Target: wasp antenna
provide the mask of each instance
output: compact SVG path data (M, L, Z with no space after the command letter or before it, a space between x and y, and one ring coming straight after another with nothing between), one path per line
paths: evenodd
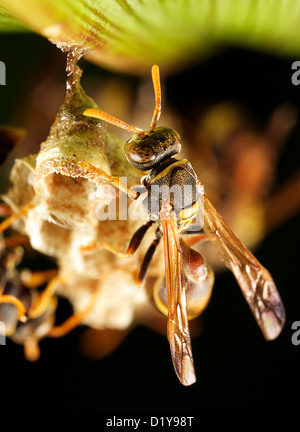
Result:
M137 134L138 134L144 137L145 136L145 132L141 129L134 126L129 125L126 123L107 113L99 109L88 109L83 112L83 114L88 117L91 117L106 121L107 122L116 126Z
M155 98L155 106L153 115L150 127L150 130L156 129L155 128L160 117L161 111L161 90L160 79L159 68L157 65L153 65L151 71L152 79L154 88Z

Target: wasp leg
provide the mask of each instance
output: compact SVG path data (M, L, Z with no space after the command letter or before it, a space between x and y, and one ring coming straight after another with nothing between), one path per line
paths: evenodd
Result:
M146 278L147 273L155 251L159 243L161 237L157 235L156 234L156 238L155 238L150 246L147 251L142 262L138 277L138 285L143 286Z
M29 318L34 319L39 317L40 316L45 312L49 305L58 287L58 286L62 284L63 280L61 277L57 276L50 280L45 289L41 294L38 299L36 303L30 309L28 313L29 317Z
M32 272L29 270L23 270L20 275L22 281L26 287L31 288L36 288L41 286L52 279L57 276L59 270L55 269L48 269L48 270Z
M29 210L33 208L33 204L31 203L29 203L18 211L7 218L0 224L0 232L2 232L4 231L11 226L13 222L19 219L20 219L27 214Z
M209 240L208 236L206 234L202 233L203 234L198 234L189 236L187 239L183 238L184 242L190 247L196 244L204 242Z
M139 246L145 235L147 231L153 223L153 221L149 221L143 225L133 234L126 252L122 252L116 249L108 243L102 242L96 242L92 244L85 246L80 249L83 251L89 251L100 248L103 248L115 254L120 258L124 259L128 259L132 256Z
M90 302L86 308L80 311L75 313L69 317L66 321L64 321L61 325L52 327L47 336L52 337L61 337L65 335L79 325L87 314L90 313L94 306L96 301L97 295L98 293L95 291Z
M131 190L128 186L120 181L118 177L114 177L97 168L90 164L85 162L81 162L80 161L79 166L90 173L94 174L96 177L100 177L105 179L115 187L121 191L127 193L125 194L134 200L138 198L140 194L138 191Z
M34 337L28 337L24 342L24 354L25 358L29 361L34 362L38 360L40 356L40 349L38 344L38 340Z
M0 298L0 303L10 303L17 307L18 313L18 320L20 320L22 322L27 322L26 309L22 301L13 295L1 295Z

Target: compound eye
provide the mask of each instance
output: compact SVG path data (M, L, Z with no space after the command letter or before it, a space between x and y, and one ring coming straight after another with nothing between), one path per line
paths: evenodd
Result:
M144 137L139 136L136 134L126 143L124 148L127 159L134 167L142 171L146 171L151 169L178 153L179 153L181 146L178 133L170 128L160 127L146 133Z
M126 157L130 164L139 170L144 171L150 170L156 163L156 156L151 145L147 141L147 139L143 139L139 138L129 140L125 145L124 149Z
M125 150L127 158L134 163L139 164L143 164L148 163L155 160L155 155L153 152L152 148L146 145L141 145L141 143L129 142L125 145Z

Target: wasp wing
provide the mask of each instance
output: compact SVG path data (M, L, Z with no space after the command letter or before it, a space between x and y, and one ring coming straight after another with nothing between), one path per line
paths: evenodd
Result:
M168 299L168 338L170 346L172 359L175 371L182 384L187 385L193 384L196 380L193 361L186 306L185 278L182 265L182 261L176 217L169 203L163 202L160 214L163 232L164 254L165 263L166 283Z
M217 249L220 257L227 267L232 271L240 286L244 296L266 340L273 340L279 335L284 325L285 319L285 312L281 299L274 282L270 274L241 242L225 222L223 218L213 206L204 193L204 224L203 229Z

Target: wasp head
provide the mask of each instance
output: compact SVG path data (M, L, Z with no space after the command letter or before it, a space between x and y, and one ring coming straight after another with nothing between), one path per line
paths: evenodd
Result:
M136 168L142 171L147 171L157 166L162 162L168 159L172 156L180 152L181 148L181 142L179 134L173 129L165 127L159 127L145 132L144 136L135 133L130 140L126 142L124 150L129 163Z

